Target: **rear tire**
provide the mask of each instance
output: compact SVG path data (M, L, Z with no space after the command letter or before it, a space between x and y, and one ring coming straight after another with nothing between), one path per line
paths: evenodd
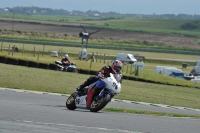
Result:
M66 107L70 110L75 110L76 109L75 100L74 96L75 98L74 93L67 99L66 103Z
M102 98L97 101L93 100L90 106L90 111L93 112L97 112L105 107L111 100L111 96L109 94L105 94ZM94 100L96 98L95 96Z

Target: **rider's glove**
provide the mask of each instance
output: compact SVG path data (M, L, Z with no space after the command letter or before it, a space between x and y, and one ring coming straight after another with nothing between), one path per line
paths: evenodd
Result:
M100 72L99 71L98 77L102 79L104 78L104 75Z

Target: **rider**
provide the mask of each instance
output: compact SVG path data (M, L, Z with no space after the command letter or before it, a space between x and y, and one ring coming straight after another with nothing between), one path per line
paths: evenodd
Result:
M84 90L84 87L88 86L93 83L97 81L99 78L103 78L109 76L110 73L117 74L121 74L120 70L121 70L123 65L121 61L119 60L115 60L112 64L111 66L105 66L100 69L97 74L97 75L92 76L87 79L84 83L77 88L77 91L80 92ZM94 86L94 87L88 90L87 98L87 102L86 107L89 108L92 101L93 95L94 97L95 91L96 91L101 88L97 87L99 86Z
M67 66L71 63L69 59L68 60L69 56L70 55L66 54L65 55L62 59L61 61L63 66Z

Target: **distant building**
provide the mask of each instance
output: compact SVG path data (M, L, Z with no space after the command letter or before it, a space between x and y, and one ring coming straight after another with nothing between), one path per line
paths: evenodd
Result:
M33 10L33 13L36 13L36 10Z
M101 16L98 14L94 14L94 16L99 17L97 16Z
M8 12L10 10L6 8L5 7L4 12Z
M49 11L45 10L41 10L41 13L47 13Z

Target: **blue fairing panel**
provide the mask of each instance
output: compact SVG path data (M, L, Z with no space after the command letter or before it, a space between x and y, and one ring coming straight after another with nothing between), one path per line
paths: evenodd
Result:
M106 85L104 81L99 80L98 82L97 80L96 86L100 88L104 88Z

